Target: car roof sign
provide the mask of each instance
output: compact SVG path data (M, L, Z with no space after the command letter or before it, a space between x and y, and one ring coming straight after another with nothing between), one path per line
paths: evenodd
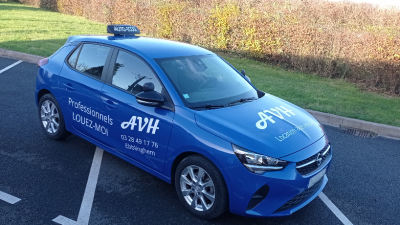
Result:
M116 36L122 36L120 35L129 36L135 36L135 34L140 34L140 30L135 26L129 25L124 25L121 24L117 25L107 25L107 33L115 34L113 35Z

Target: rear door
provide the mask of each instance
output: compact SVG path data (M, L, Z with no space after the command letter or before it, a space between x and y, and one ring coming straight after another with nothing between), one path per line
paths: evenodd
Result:
M100 103L101 113L105 115L109 115L113 124L105 141L107 146L133 159L138 162L159 172L163 172L164 162L169 141L172 125L174 115L173 108L168 109L157 107L145 106L138 103L134 94L141 92L143 84L149 82L153 83L156 91L162 95L166 101L166 105L172 105L172 101L170 101L165 89L155 73L149 65L140 57L124 50L116 50L110 64L110 68L107 80L107 84L103 86Z
M104 84L105 76L109 60L112 54L112 49L108 46L92 43L85 43L78 46L67 59L60 73L59 81L60 93L59 97L66 124L68 130L72 131L74 130L80 134L91 139L98 140L109 135L109 121L107 115L101 114L99 106L100 92Z

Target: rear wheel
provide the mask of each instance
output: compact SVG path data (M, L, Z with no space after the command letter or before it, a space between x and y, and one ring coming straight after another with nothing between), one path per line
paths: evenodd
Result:
M39 116L43 129L47 136L53 139L63 139L71 134L66 130L63 115L60 108L58 103L51 93L43 95L39 102Z
M193 214L204 219L212 219L218 217L226 211L228 207L228 196L225 182L217 167L210 161L206 158L198 155L194 155L183 159L176 169L175 176L175 186L178 197L185 208Z

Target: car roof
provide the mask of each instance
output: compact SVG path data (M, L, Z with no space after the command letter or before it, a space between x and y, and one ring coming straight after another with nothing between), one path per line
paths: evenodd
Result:
M175 57L196 55L200 55L215 54L203 48L185 43L156 38L136 36L89 36L71 36L67 42L95 42L107 44L112 45L138 53L144 54L151 58L160 58Z

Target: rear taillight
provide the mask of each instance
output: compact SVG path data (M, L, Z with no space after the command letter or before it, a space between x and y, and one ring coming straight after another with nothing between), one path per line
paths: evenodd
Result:
M38 67L40 67L47 64L49 60L48 58L43 58L45 59L41 59L38 63Z

